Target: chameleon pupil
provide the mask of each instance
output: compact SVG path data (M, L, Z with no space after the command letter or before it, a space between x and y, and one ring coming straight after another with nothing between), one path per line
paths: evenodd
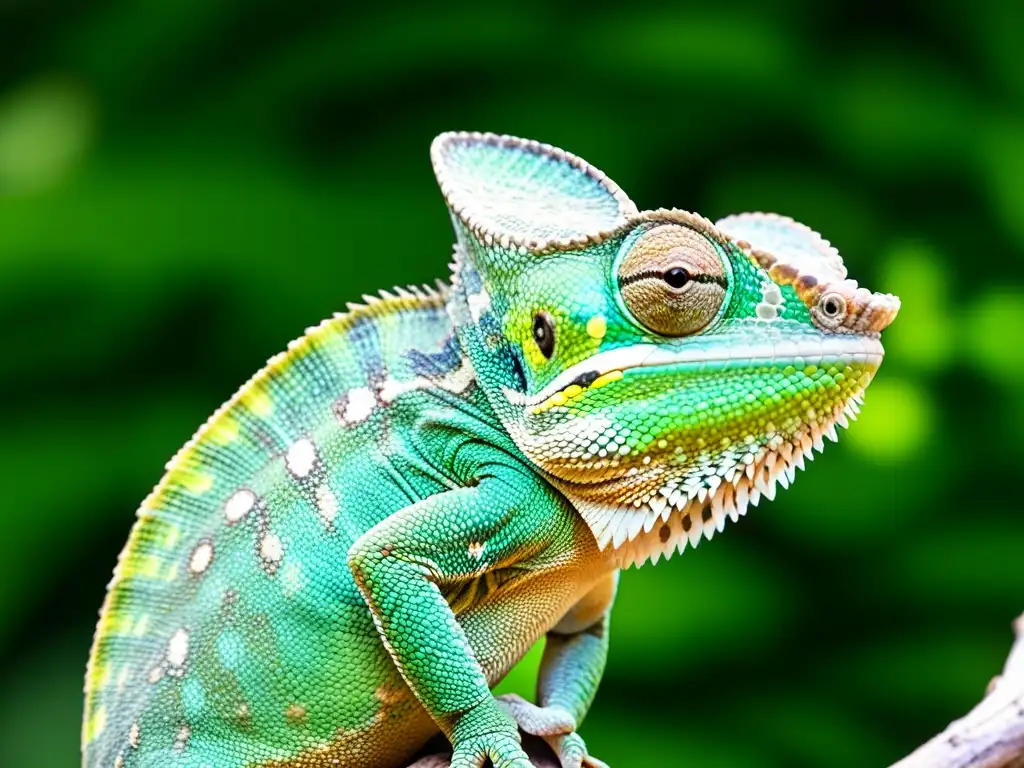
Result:
M544 357L550 359L554 353L555 334L553 320L550 314L546 312L539 312L534 317L532 330L533 338Z
M679 289L685 286L691 279L688 271L680 267L673 267L665 272L663 278L666 283L672 288Z

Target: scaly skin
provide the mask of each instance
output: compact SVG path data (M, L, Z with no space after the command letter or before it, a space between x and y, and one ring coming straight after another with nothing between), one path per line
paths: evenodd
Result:
M641 213L613 183L581 160L546 145L493 135L446 134L435 140L431 156L456 229L452 288L402 290L368 302L311 330L246 384L183 448L142 508L107 595L87 671L82 763L89 768L156 766L401 766L439 729L453 742L452 766L528 767L518 728L546 738L567 768L596 765L576 731L597 691L608 647L608 618L619 568L667 556L712 535L781 483L853 412L883 356L877 335L895 317L899 300L856 287L829 243L801 225L770 214L742 214L714 224L676 209ZM546 634L537 704L489 693L510 667Z

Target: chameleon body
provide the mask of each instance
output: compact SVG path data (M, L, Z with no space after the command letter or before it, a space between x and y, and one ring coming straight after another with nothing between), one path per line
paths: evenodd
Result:
M401 767L438 730L452 742L454 768L528 766L518 729L545 737L566 767L599 766L575 731L596 693L608 645L608 619L619 569L668 556L711 536L781 484L853 413L883 357L878 335L898 311L898 299L857 287L829 243L797 222L770 214L740 214L716 223L680 210L639 211L616 185L581 159L545 144L488 134L454 133L436 138L431 157L456 230L451 286L384 293L310 330L248 382L180 451L141 508L104 603L87 673L82 753L86 768L293 766ZM546 635L536 704L489 692L513 664Z

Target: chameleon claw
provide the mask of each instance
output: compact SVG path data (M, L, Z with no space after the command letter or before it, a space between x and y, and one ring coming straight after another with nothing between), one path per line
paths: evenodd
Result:
M583 739L576 733L570 733L550 736L543 738L558 756L562 768L610 768L607 764L600 760L589 755Z

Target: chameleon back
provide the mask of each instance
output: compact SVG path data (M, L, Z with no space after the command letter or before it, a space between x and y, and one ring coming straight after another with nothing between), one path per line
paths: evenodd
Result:
M401 445L405 431L394 427L423 407L405 407L427 384L472 401L473 370L464 366L441 295L429 290L389 296L323 323L276 357L210 419L168 465L166 474L143 504L109 589L89 661L83 736L85 766L303 764L301 754L326 755L321 745L333 744L348 765L388 763L386 753L365 754L365 764L344 751L347 732L364 734L390 712L418 709L381 644L345 561L354 539L392 511L450 486L451 481L431 467L409 465L413 452ZM407 715L407 738L392 740L398 755L436 729L426 716Z

